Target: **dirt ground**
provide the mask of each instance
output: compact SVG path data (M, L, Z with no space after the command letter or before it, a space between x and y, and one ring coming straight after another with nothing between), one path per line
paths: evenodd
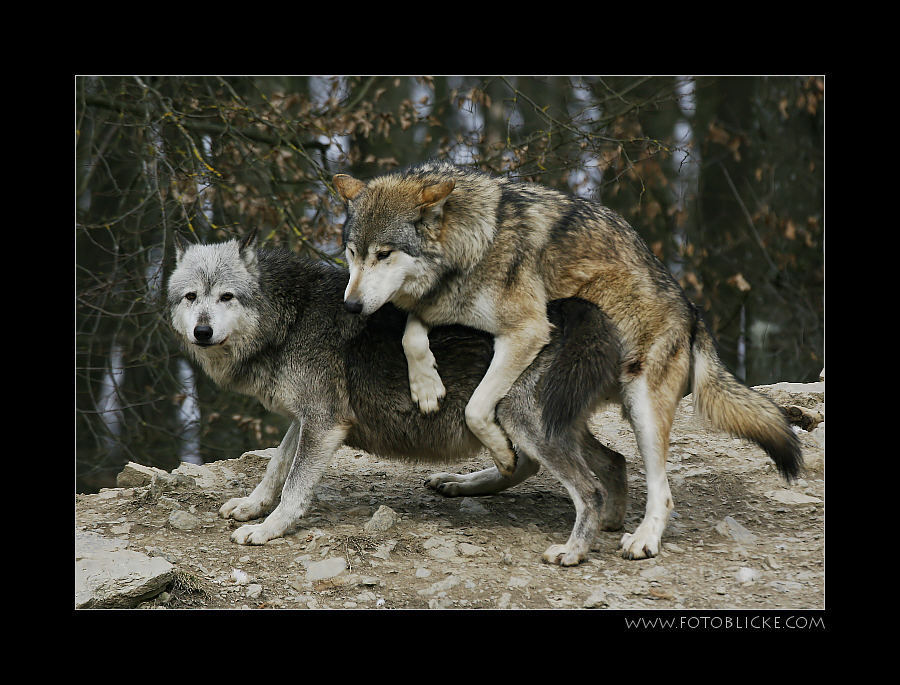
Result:
M810 432L800 432L808 469L800 482L787 487L759 447L705 429L694 420L688 398L681 405L672 434L668 471L675 505L658 558L634 561L622 559L615 549L624 531L601 533L586 562L569 569L541 562L541 554L549 545L566 541L574 521L574 508L563 487L545 471L501 494L477 498L446 498L423 486L427 475L439 470L467 472L486 468L488 456L453 465L415 464L387 460L347 448L341 449L317 488L317 499L296 533L260 546L238 546L228 538L238 523L217 517L218 508L230 497L248 495L262 476L267 458L253 453L203 466L209 478L177 478L165 485L110 489L76 497L76 527L128 541L130 549L167 559L176 566L176 580L162 593L139 608L425 609L430 608L475 609L820 609L824 608L824 450ZM629 470L629 504L625 531L633 531L641 519L646 493L642 466L630 428L615 409L597 414L590 425L600 440L627 457ZM364 526L382 505L397 513L398 521L385 531L367 531Z

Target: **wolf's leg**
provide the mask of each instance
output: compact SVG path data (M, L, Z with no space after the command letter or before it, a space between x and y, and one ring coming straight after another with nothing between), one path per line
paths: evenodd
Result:
M537 472L539 468L539 464L520 452L517 459L514 474L509 477L501 475L497 468L493 467L469 474L439 473L432 474L425 482L426 486L447 497L481 496L494 494L518 484Z
M547 563L569 566L576 565L586 559L592 544L600 530L601 522L601 513L606 505L603 488L598 486L588 465L582 457L584 449L577 449L561 440L550 443L545 442L540 446L541 464L559 480L569 493L576 510L576 519L566 544L553 544L542 554L542 559Z
M232 518L239 521L245 521L258 518L272 510L277 501L297 450L297 446L300 433L300 422L293 421L280 444L276 453L270 460L262 480L248 497L230 499L219 509L219 515L224 518Z
M669 516L674 506L665 470L670 430L678 398L669 395L658 381L651 389L647 372L628 382L624 389L623 399L645 467L647 487L647 499L644 518L634 533L625 533L620 542L623 558L638 559L656 556L659 551L660 540Z
M435 359L430 349L428 335L429 329L415 315L409 314L403 336L402 343L407 361L411 395L413 400L418 406L422 413L436 412L439 407L439 400L445 396L445 389L436 368Z
M313 489L330 462L335 451L341 445L349 426L318 420L305 420L301 426L296 455L293 460L283 488L280 503L261 524L243 526L234 531L231 537L237 544L263 544L269 540L280 537L290 530L305 513L311 501Z
M465 409L466 422L471 431L489 450L496 466L502 475L510 477L514 474L516 457L510 446L506 435L494 419L496 405L509 391L513 384L531 363L549 339L550 323L545 318L523 323L516 332L497 335L494 342L494 354L486 374L473 393Z
M622 528L625 518L627 499L626 460L621 454L607 447L598 441L585 426L582 438L582 454L588 465L603 485L606 495L600 513L600 527L604 530L618 530Z

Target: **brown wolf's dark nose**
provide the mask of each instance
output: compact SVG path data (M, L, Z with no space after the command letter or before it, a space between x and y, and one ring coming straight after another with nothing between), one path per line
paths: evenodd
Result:
M361 301L354 299L349 299L344 302L346 310L352 313L358 314L362 311L363 305Z
M194 337L199 341L203 342L207 342L211 339L213 334L213 328L207 325L197 325L194 330Z

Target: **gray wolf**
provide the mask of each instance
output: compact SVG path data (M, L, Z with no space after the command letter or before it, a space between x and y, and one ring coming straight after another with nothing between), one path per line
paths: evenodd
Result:
M221 387L255 397L269 410L290 418L292 422L258 487L247 497L228 500L219 515L244 522L266 516L264 522L237 527L231 538L239 544L260 545L293 529L309 507L314 487L338 447L344 444L388 458L447 461L477 455L483 446L467 427L463 410L494 354L490 335L460 325L433 328L430 347L448 385L441 412L423 415L409 395L407 364L401 341L407 315L388 305L365 319L346 311L342 299L350 274L339 267L306 261L287 251L257 249L254 232L245 239L205 245L176 242L176 265L168 281L167 302L171 324L186 353ZM498 405L497 420L516 445L518 456L515 471L507 477L493 467L471 474L435 473L425 484L445 496L490 495L521 482L543 466L564 485L575 503L576 521L566 544L551 546L542 557L551 564L575 565L584 559L599 529L620 529L624 521L627 493L624 457L595 440L587 428L587 417L614 392L620 363L618 345L604 313L577 298L550 302L547 316L556 328L547 345Z
M435 411L445 390L429 348L428 328L445 324L464 324L494 335L494 357L464 412L469 428L487 446L501 474L513 471L516 457L500 426L493 420L494 408L551 337L552 323L546 318L547 301L577 296L599 307L612 322L622 350L619 398L636 436L648 480L645 517L633 533L625 533L620 543L624 558L656 556L665 524L674 506L665 471L670 429L678 402L692 385L696 410L716 428L760 444L787 480L797 477L802 461L799 441L776 404L737 381L720 362L710 332L680 286L624 218L600 204L539 185L493 176L436 159L363 181L341 173L332 179L348 210L342 233L350 276L344 299L348 310L367 316L389 301L409 314L403 342L409 360L410 392L424 413Z

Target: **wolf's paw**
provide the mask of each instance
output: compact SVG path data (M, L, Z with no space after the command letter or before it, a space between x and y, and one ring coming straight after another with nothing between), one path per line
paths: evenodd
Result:
M434 412L439 409L439 401L445 396L446 392L440 377L433 365L429 364L410 366L410 389L413 402L417 404L421 412L425 414Z
M242 498L234 498L227 501L219 510L219 516L223 518L232 518L239 521L245 521L259 518L267 513L271 509L260 501L251 499L250 497L244 497Z
M242 526L233 532L231 536L232 541L241 545L263 545L268 541L282 536L284 531L278 531L264 522L260 524L250 524Z
M624 534L619 544L623 558L635 560L654 557L659 553L660 535L648 529L649 527L641 524L633 534L629 533Z
M425 486L443 495L449 497L461 496L460 476L457 474L441 472L433 474L425 481Z
M587 557L587 548L582 549L576 548L570 548L570 545L552 545L542 554L542 559L545 563L554 564L562 566L574 566L584 561Z

